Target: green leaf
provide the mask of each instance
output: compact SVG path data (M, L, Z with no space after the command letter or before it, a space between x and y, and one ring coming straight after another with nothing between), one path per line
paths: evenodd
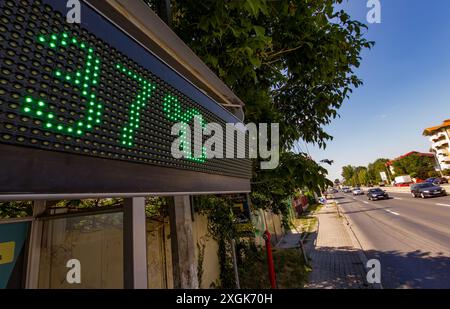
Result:
M265 34L265 29L264 27L255 25L254 27L253 25L253 29L254 29L257 36L264 36Z
M257 5L259 1L250 0L246 0L246 3L253 15L257 15L258 11L258 5Z

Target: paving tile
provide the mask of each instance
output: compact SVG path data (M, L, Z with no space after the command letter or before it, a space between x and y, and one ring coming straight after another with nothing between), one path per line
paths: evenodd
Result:
M350 236L345 228L343 220L338 216L335 204L328 204L321 209L316 215L319 223L319 227L315 241L306 246L308 254L311 259L312 272L309 278L309 282L306 287L309 288L321 288L326 289L335 288L339 289L354 288L368 288L365 284L365 270L359 258L357 250L353 245Z

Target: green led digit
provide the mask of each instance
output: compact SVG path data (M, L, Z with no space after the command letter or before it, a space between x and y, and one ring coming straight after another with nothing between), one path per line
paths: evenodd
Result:
M118 70L139 82L141 86L141 89L134 101L132 103L129 109L128 120L127 124L122 128L121 137L121 142L122 146L129 147L134 147L134 139L135 133L140 127L140 112L147 104L149 99L153 93L156 88L156 86L145 79L141 76L117 63L116 68Z
M201 126L205 129L206 124L201 113L197 109L193 108L188 110L183 113L181 111L181 107L177 97L176 97L169 94L165 96L163 104L163 110L169 120L176 122L180 122L187 125L192 119L196 118L201 121ZM200 163L204 163L206 160L206 148L202 146L202 153L201 157L192 156L191 147L191 141L187 137L187 135L183 128L180 133L180 137L182 142L180 144L181 152L182 150L185 154L186 159L196 162Z
M23 98L22 110L26 115L42 120L44 129L61 133L66 135L83 136L86 131L92 130L95 125L101 124L103 112L103 104L96 96L96 87L100 75L101 61L95 54L94 49L88 46L88 44L81 42L75 37L70 36L66 33L61 33L38 37L38 42L47 46L52 49L74 45L86 55L85 66L81 71L77 71L73 73L65 73L59 70L53 71L56 78L76 86L79 90L82 97L86 98L86 110L84 114L80 115L80 120L73 125L69 125L59 122L56 116L50 112L47 103L43 100L30 97Z

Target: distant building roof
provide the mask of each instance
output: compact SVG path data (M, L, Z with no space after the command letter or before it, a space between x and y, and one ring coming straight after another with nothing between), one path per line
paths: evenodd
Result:
M435 154L429 153L423 153L415 151L411 151L401 156L387 162L386 161L386 166L389 166L393 164L393 162L394 162L402 158L415 154L421 156L432 157L433 159L434 155Z
M432 135L437 131L438 131L443 128L450 128L450 119L445 119L441 125L440 125L424 129L423 135L427 136Z

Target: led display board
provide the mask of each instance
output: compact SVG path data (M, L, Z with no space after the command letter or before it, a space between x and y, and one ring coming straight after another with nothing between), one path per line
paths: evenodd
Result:
M248 179L251 175L251 165L248 159L207 159L203 157L173 158L170 148L175 137L171 135L171 128L175 122L192 123L194 117L201 115L204 121L220 123L237 122L237 119L108 20L88 6L83 3L82 24L68 24L64 13L66 1L32 0L0 0L0 144L32 148L41 150L129 162L147 165Z

